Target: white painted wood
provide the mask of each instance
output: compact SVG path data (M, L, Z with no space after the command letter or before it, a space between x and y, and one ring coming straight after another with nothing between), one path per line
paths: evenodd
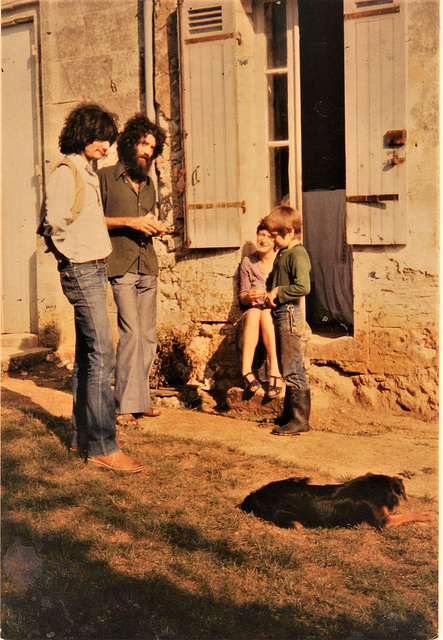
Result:
M288 37L288 72L288 96L290 152L289 157L289 170L290 204L298 210L302 216L302 175L301 110L300 65L300 38L298 12L298 8L295 3L288 3L287 13Z
M239 175L236 76L235 55L239 45L234 28L235 0L226 0L222 3L196 2L185 0L181 10L182 57L183 66L182 83L186 173L186 219L187 245L192 248L217 247L238 247L240 243L240 215L242 211L239 201L238 179ZM207 8L208 12L207 20L204 13Z
M34 26L32 21L2 28L2 140L1 144L2 164L2 333L25 333L37 330L36 260L37 237L36 232L40 195L36 171L38 163L38 132L36 94L36 62L32 52L34 41Z
M394 165L390 163L394 150L385 144L385 135L388 130L407 129L406 104L406 3L402 0L386 2L363 3L352 0L344 0L345 66L346 154L346 196L397 194L399 200L376 203L347 203L347 239L350 244L379 245L405 244L407 240L407 145L396 148L395 155L406 160L401 164Z

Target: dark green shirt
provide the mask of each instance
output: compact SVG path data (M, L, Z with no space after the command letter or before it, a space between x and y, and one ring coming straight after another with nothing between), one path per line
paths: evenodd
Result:
M289 249L281 249L276 257L273 268L268 280L268 291L278 287L278 302L282 304L296 302L302 297L310 293L310 277L311 263L306 249L301 245L297 245Z
M133 189L126 175L124 167L119 161L116 165L103 168L97 171L99 178L105 217L131 217L144 216L155 211L155 190L151 181L148 177L146 182L140 184L140 191L139 196ZM113 250L107 260L109 278L123 275L128 272L149 275L158 275L158 263L151 237L139 231L126 227L109 230Z

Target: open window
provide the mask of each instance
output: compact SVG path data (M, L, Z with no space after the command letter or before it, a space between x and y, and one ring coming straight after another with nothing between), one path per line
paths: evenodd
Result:
M278 0L264 0L256 3L256 32L266 36L266 52L264 64L265 108L269 124L267 144L270 208L282 202L288 202L301 211L303 219L303 242L310 254L312 265L312 291L306 302L306 317L315 332L351 333L353 324L352 251L346 240L345 141L343 6L341 0Z
M265 34L268 47L264 69L267 98L265 109L277 135L268 135L269 164L268 173L271 186L269 193L270 207L284 199L286 170L290 203L303 211L303 241L312 259L312 292L307 300L307 318L315 332L351 333L353 329L353 246L405 244L407 235L406 95L406 69L405 0L256 0L256 30ZM276 61L271 67L268 59Z

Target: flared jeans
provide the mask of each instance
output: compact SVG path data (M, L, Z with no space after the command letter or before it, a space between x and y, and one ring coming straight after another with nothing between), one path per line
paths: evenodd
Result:
M117 408L117 413L122 414L147 412L152 406L152 402L149 385L149 375L156 355L157 339L157 276L134 273L127 273L122 276L111 278L110 281L118 311L118 324L120 337L117 349L117 360L115 380L115 396Z
M61 262L59 268L62 290L74 309L75 330L76 336L75 359L72 377L73 404L72 427L72 445L87 449L90 457L108 455L120 450L115 440L116 428L115 401L111 385L115 364L115 357L112 340L112 333L107 310L106 297L107 279L105 262L98 260L85 263Z

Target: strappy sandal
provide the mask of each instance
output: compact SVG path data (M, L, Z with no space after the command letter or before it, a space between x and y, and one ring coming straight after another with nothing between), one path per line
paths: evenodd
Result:
M252 371L248 373L243 375L246 390L253 394L255 394L261 387L260 383L259 382L256 378ZM248 380L248 376L253 376L253 380L252 381Z
M276 398L280 395L282 391L282 386L277 385L277 381L282 380L282 378L277 376L273 376L271 375L269 380L268 391L268 397L272 398ZM274 380L274 383L271 382Z
M137 427L138 423L135 417L130 413L126 414L117 414L116 418L116 422L119 426L124 427Z

